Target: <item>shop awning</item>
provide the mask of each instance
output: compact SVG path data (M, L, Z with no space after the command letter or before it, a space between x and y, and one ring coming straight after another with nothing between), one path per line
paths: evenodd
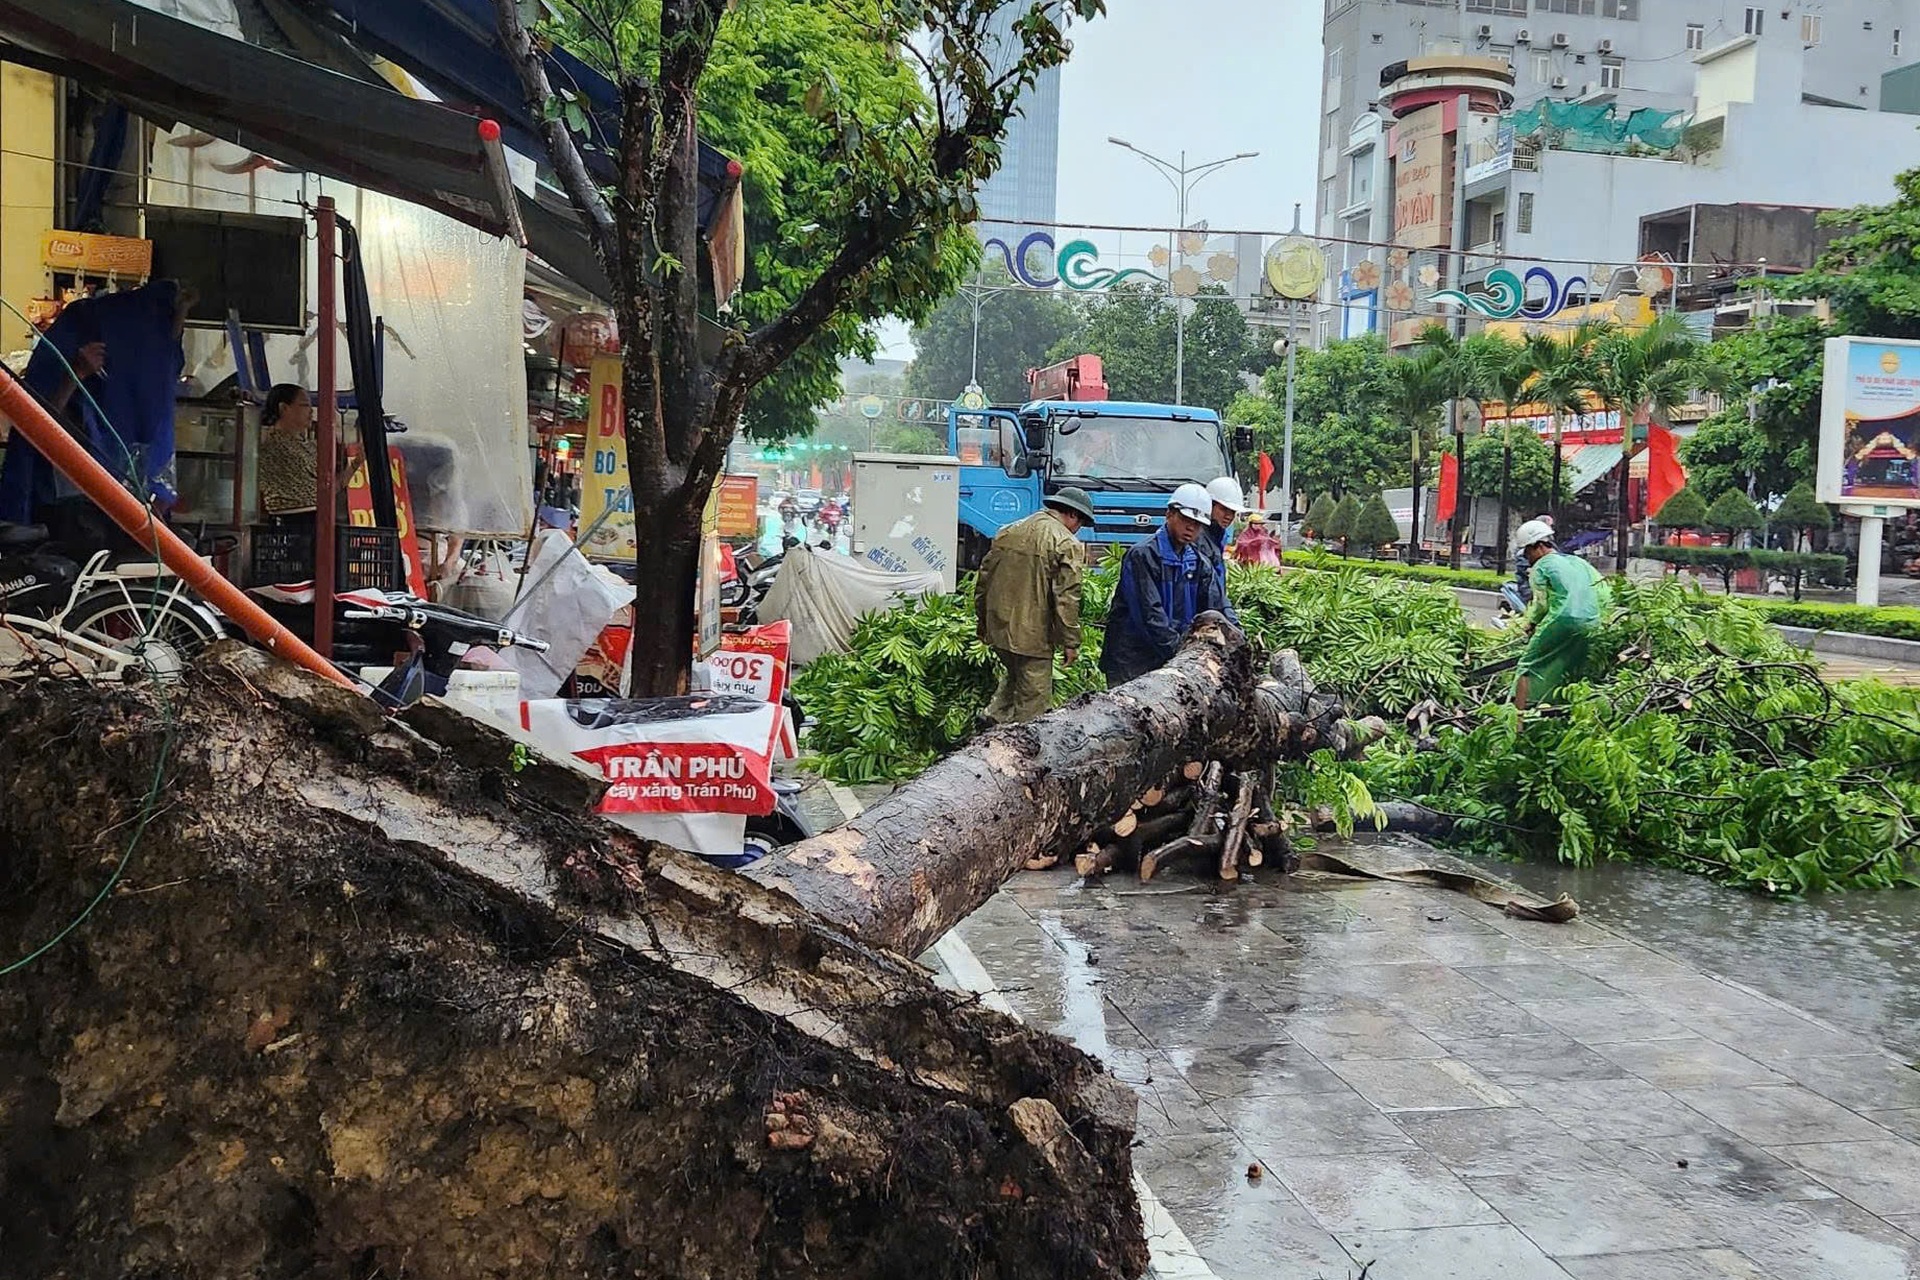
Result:
M345 25L341 33L357 45L376 51L428 84L437 96L501 123L507 144L530 158L546 155L515 70L499 44L492 0L323 0ZM555 89L574 92L607 138L618 135L621 102L615 84L566 50L552 48L546 54L548 76ZM738 180L726 156L702 142L698 219L710 236L725 213L723 202ZM613 181L613 159L599 149L584 149L582 158L604 181ZM594 281L576 276L578 283L600 290L597 262Z
M0 59L63 75L124 102L134 113L159 124L183 123L289 165L416 203L495 234L506 234L512 222L501 187L489 170L476 118L195 26L122 0L0 0ZM567 233L580 240L577 225Z
M1623 446L1618 443L1585 445L1573 454L1569 461L1567 479L1571 493L1579 494L1617 468L1623 455Z

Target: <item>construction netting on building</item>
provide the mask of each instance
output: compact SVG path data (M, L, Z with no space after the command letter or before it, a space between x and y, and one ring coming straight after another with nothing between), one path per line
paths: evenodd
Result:
M1687 112L1644 108L1621 113L1614 103L1589 103L1543 99L1512 114L1515 135L1553 149L1619 154L1643 150L1662 152L1678 148L1691 121Z

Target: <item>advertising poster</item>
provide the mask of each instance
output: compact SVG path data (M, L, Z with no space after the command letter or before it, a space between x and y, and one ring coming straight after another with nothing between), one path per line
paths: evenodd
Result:
M583 467L581 530L593 525L603 511L612 511L580 549L591 559L631 561L635 553L635 535L622 406L622 365L618 356L595 356L590 377L587 454Z
M722 621L720 601L721 568L719 516L722 482L716 481L710 493L702 514L700 563L697 600L698 631L696 657L705 659L720 647Z
M427 593L424 566L413 516L413 507L406 477L404 458L397 452L389 451L398 529L397 538L405 569L408 588L415 596L425 598ZM372 494L359 446L349 446L347 453L349 476L346 488L346 503L350 525L370 528L376 525Z
M723 538L757 537L759 533L758 491L759 479L755 474L727 474L721 478L718 519L719 533Z
M1393 242L1409 248L1446 247L1451 236L1451 190L1446 159L1447 142L1443 107L1436 105L1417 110L1399 122L1395 129L1394 212Z
M1818 460L1817 495L1822 501L1839 504L1920 507L1920 341L1837 337L1826 342L1821 429Z

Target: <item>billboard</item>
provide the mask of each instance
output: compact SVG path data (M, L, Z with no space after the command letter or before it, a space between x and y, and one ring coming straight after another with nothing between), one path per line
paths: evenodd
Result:
M1824 503L1920 508L1920 341L1845 337L1826 340L1816 494Z
M1442 106L1436 105L1414 111L1395 127L1394 214L1393 243L1410 248L1445 247L1450 239L1452 207L1446 160L1447 137Z
M632 561L637 546L626 453L625 421L622 409L622 365L619 356L596 356L591 365L587 466L583 467L583 491L580 524L583 529L593 524L604 512L609 513L582 550L591 558Z

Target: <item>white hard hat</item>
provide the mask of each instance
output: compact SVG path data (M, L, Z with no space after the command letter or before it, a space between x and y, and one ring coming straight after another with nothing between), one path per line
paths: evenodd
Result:
M1516 532L1514 539L1515 549L1523 550L1542 542L1552 544L1554 540L1554 531L1548 520L1534 519L1523 523Z
M1189 482L1179 485L1169 498L1168 508L1202 523L1210 521L1211 500L1206 489L1196 483Z
M1240 484L1231 476L1223 476L1210 481L1206 487L1206 492L1213 503L1227 507L1237 514L1243 513L1245 509L1243 492Z

